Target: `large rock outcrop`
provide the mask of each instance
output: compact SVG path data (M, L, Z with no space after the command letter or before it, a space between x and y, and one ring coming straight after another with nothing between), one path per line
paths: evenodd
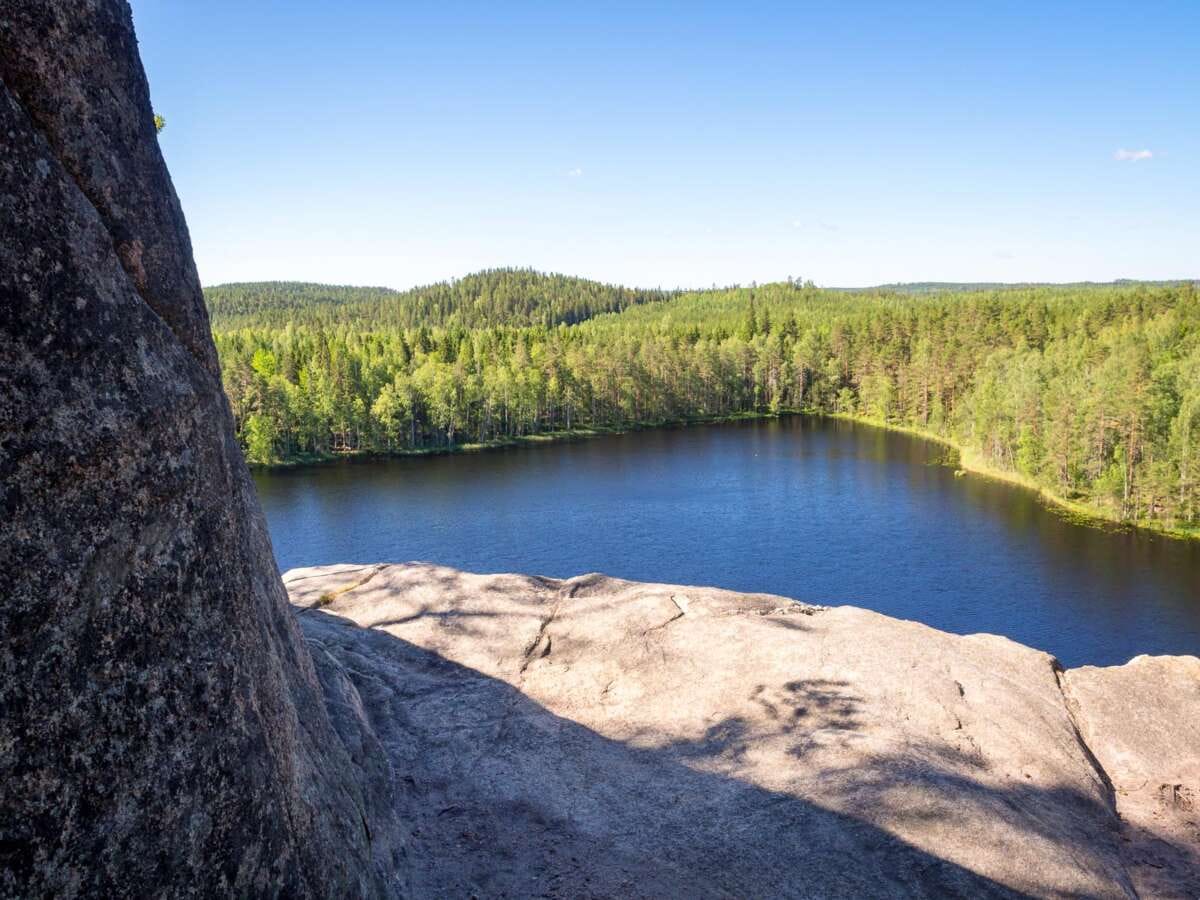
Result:
M393 780L350 714L328 713L318 677L281 585L257 502L233 435L184 220L159 151L128 6L117 0L42 0L0 4L0 508L0 894L26 896L272 894L340 896L393 893L401 870L388 792Z
M1122 820L1122 856L1142 897L1200 897L1200 657L1138 657L1121 667L1080 667L1063 673L1064 693L1079 725L1081 735L1112 782L1118 812Z
M426 896L687 897L879 897L883 896L1192 897L1200 895L1200 734L1200 659L1142 657L1123 667L1061 671L1052 656L993 635L955 636L853 607L813 608L781 598L690 587L638 584L592 575L563 581L512 575L479 576L423 564L299 568L283 576L315 654L346 672L368 721L404 783L396 792L399 814L411 825L413 890Z

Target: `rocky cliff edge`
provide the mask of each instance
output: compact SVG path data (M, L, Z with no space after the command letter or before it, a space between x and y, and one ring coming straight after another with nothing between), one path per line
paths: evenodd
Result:
M514 575L475 575L425 564L297 568L284 577L318 664L345 686L398 775L399 816L410 825L414 889L429 896L884 896L1195 897L1200 889L1200 659L1139 657L1124 667L1062 670L1052 656L994 635L956 636L852 607L818 608L775 597L692 587L630 583L593 574L564 581Z

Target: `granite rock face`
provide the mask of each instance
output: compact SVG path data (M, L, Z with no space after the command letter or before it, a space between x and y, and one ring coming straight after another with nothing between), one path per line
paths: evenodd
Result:
M1064 690L1080 724L1080 733L1113 783L1117 810L1123 822L1122 854L1135 885L1142 897L1200 898L1200 659L1193 657L1138 657L1121 667L1082 667L1064 672ZM1191 848L1191 855L1181 854L1181 848Z
M0 520L0 894L26 896L271 894L346 896L395 892L400 854L388 794L394 782L352 717L326 697L278 577L263 519L233 435L183 217L161 158L128 6L116 0L46 0L36 3L0 2Z
M1122 668L1061 671L1053 657L997 636L956 636L852 607L813 608L781 598L690 587L630 583L592 574L564 581L512 575L473 575L425 564L299 568L283 576L311 645L342 667L361 699L364 718L405 783L395 791L400 816L411 828L411 886L427 896L690 897L1038 896L1061 897L1194 896L1200 849L1194 798L1200 785L1200 659L1140 659ZM1141 790L1153 808L1133 805Z

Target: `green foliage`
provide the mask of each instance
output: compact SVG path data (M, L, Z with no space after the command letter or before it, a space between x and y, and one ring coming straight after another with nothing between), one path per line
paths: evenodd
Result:
M153 120L156 132L156 133L160 133L166 128L166 121L164 117L156 113L153 116Z
M687 293L641 292L522 270L496 270L411 292L289 284L227 285L207 291L226 386L248 458L256 462L349 451L415 450L576 429L605 428L795 410L858 415L954 440L1000 470L1016 472L1065 497L1079 499L1124 520L1191 526L1200 523L1200 300L1193 284L1037 286L959 291L918 290L826 291L798 282Z
M275 445L277 430L276 423L270 416L260 413L254 413L247 418L243 432L246 456L249 461L261 464L268 464L276 460Z
M215 331L251 326L298 324L329 327L348 324L358 329L444 327L471 329L503 324L513 326L573 324L603 313L617 312L634 305L667 299L669 292L634 290L561 275L545 275L526 269L496 269L400 293L386 288L366 288L283 282L218 285L204 291Z

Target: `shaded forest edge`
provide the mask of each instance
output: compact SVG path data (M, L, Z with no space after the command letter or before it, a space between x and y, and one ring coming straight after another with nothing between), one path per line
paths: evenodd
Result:
M357 456L461 452L657 427L799 413L830 415L901 430L952 445L965 468L1032 488L1075 515L1200 537L1200 297L1194 283L1034 286L922 294L888 289L850 292L823 290L799 281L697 292L640 293L576 279L506 268L435 286L436 308L407 309L421 293L333 287L334 300L322 299L320 285L293 296L285 283L236 286L237 309L210 302L224 380L237 420L239 441L252 465L273 465Z

